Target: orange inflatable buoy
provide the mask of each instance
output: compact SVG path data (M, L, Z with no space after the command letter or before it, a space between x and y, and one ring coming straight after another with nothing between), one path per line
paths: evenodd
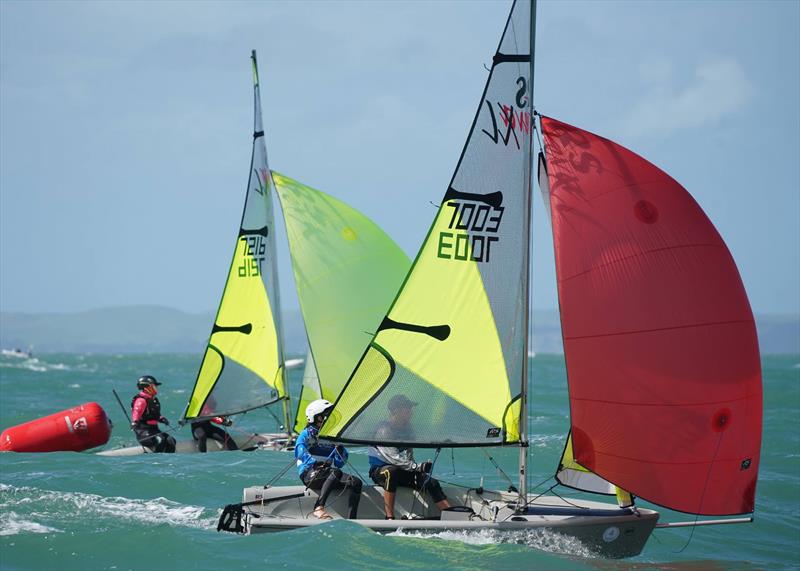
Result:
M0 435L0 451L31 452L80 451L103 445L109 440L111 432L111 424L103 408L95 402L89 402L76 407L6 429Z

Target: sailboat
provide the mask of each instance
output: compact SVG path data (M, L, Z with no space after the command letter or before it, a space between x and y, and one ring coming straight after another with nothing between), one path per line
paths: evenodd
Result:
M285 449L300 429L306 403L315 398L335 399L363 349L364 332L375 328L386 311L411 262L393 240L365 215L332 196L269 169L262 125L256 51L251 54L254 78L255 116L251 165L246 202L226 283L198 375L181 420L181 424L240 414L259 408L281 406L282 433L249 433L229 428L228 433L240 449ZM297 290L309 342L313 349L306 361L303 386L299 400L298 429L291 415L286 369L291 365L284 357L278 290L272 194L277 195L282 207ZM105 455L135 455L149 452L145 447L137 446L101 452ZM198 452L194 440L180 440L175 451L185 453ZM208 451L222 450L221 444L209 438Z
M533 107L535 1L516 0L509 15L466 143L427 236L400 289L348 379L319 437L341 444L437 448L510 446L519 448L519 483L508 492L448 484L442 486L454 509L439 510L427 496L400 487L394 513L406 519L384 520L382 489L365 485L356 522L378 531L546 530L574 537L603 557L626 557L640 554L654 528L752 521L749 517L658 523L658 511L635 505L635 498L698 516L733 516L753 513L761 439L761 380L758 347L751 309L734 261L719 234L688 192L661 170L617 143L537 113ZM615 503L528 492L528 325L533 134L538 129L545 139L539 158L539 182L552 223L571 417L564 453L554 475L559 484L584 491L618 496ZM253 534L319 525L312 515L317 493L302 486L259 486L245 487L242 503L225 507L217 529ZM415 402L410 431L401 439L378 438L375 430L386 418L389 401L400 396ZM348 512L344 497L325 506L338 519Z

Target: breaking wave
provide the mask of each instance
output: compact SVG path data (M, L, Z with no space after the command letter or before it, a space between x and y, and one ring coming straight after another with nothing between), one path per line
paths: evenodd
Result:
M185 505L162 497L146 500L129 498L118 496L110 497L78 492L59 492L30 487L17 487L0 483L0 509L3 513L0 519L0 536L26 532L35 533L47 533L59 531L54 525L68 524L77 520L104 520L117 522L151 524L168 524L173 526L201 529L214 529L219 512L199 506Z
M595 552L576 538L545 529L516 530L502 531L485 529L481 530L429 532L399 530L386 535L398 537L437 538L444 540L457 541L472 545L505 544L515 544L522 545L551 553L589 558L598 557Z

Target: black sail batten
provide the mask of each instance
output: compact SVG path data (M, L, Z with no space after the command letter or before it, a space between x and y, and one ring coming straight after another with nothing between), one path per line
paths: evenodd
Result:
M529 63L531 59L530 55L508 54L504 54L497 52L493 58L493 67L503 63Z

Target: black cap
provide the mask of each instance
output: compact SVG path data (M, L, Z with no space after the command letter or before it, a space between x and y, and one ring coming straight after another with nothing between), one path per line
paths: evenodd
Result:
M138 379L137 384L137 388L143 389L144 387L152 385L158 386L162 384L154 377L150 375L144 375Z
M389 401L387 405L388 409L393 412L401 408L411 408L417 405L418 403L410 400L409 398L402 394L399 394L392 397Z

